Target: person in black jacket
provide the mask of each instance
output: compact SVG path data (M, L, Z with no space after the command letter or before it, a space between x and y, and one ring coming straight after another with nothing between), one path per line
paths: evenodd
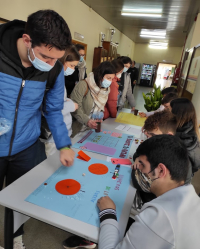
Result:
M171 112L176 115L177 123L177 127L176 134L186 146L189 154L189 158L192 165L192 172L193 174L199 170L200 166L200 146L199 139L200 137L197 123L197 119L195 109L191 101L185 98L177 98L179 99L172 100L170 103L172 109Z
M85 50L84 46L80 44L76 44L75 47L77 50L80 56L80 59L78 64L75 68L75 72L74 70L73 74L65 76L65 84L67 91L68 97L70 97L71 93L73 90L76 84L82 80L85 80L83 79L87 78L86 69L86 63L84 59L85 55Z
M132 65L128 70L127 72L130 73L131 80L132 94L134 89L134 88L137 82L139 73L138 69L135 67L135 61L132 61Z

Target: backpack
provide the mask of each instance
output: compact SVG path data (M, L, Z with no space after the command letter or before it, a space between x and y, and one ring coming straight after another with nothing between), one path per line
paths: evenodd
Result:
M42 104L42 110L47 113L46 108L46 95L48 91L54 87L56 80L61 71L63 67L62 63L58 60L57 61L54 67L49 71L47 79L46 87L44 96ZM45 140L49 139L51 135L52 135L45 117L42 113L41 118L41 133L40 138Z

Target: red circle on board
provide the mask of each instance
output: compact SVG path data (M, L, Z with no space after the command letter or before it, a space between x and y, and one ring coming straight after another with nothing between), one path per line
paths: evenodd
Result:
M65 179L67 180L63 180L57 183L55 187L56 191L60 193L60 194L67 195L73 195L77 193L77 191L78 193L81 187L80 183L75 180L71 179Z
M107 173L108 171L108 167L106 165L98 163L94 164L93 164L89 166L88 170L92 173L98 175L102 175Z

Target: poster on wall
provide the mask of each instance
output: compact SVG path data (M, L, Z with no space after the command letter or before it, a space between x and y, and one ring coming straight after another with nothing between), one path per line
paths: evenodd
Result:
M186 90L192 94L194 93L196 85L200 70L200 48L196 48L194 52L192 60L191 65L188 76L186 86Z
M193 48L189 50L188 58L187 59L185 62L183 70L181 76L181 87L184 87L185 79L186 79L189 68L190 62L193 54L194 48Z

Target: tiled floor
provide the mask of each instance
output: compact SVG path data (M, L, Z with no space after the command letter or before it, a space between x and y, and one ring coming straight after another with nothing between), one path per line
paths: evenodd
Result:
M63 248L62 245L62 241L67 238L70 234L66 232L44 223L34 219L31 219L25 223L25 230L24 241L27 249L59 249ZM134 90L134 95L136 102L136 108L140 110L141 111L145 111L144 106L144 101L142 96L142 92L146 93L153 89L146 87L142 87L136 86ZM0 246L3 246L3 231L4 213L4 209L1 205L0 208ZM200 193L200 170L195 176L193 179L193 185L194 185L197 192L198 193Z

